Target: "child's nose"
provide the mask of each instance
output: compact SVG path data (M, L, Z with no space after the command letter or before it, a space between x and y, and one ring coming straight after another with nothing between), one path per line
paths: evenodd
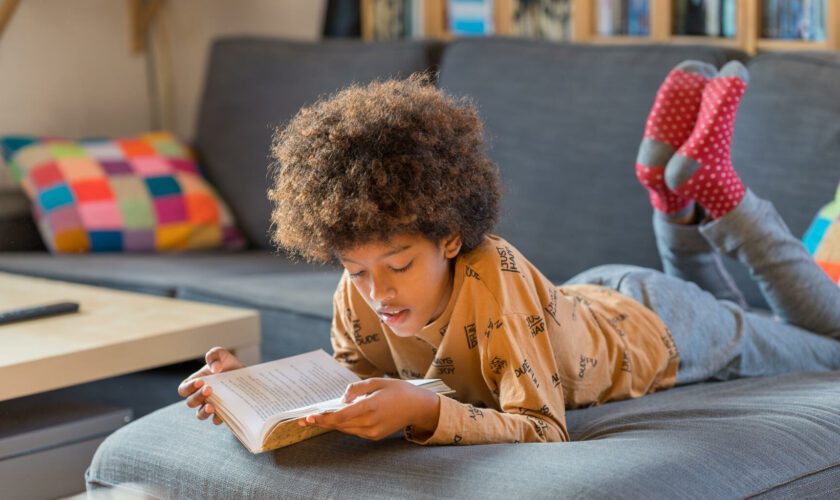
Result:
M396 292L389 282L380 278L371 280L371 284L369 294L370 298L377 303L381 304L386 303L394 298Z

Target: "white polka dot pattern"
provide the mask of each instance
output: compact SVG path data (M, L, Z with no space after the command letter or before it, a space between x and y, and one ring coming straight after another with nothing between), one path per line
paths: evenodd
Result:
M644 138L664 143L676 151L688 138L693 130L701 103L703 91L708 81L705 76L673 68L657 92L654 104L649 114L646 124ZM642 185L649 190L651 204L659 211L668 214L676 213L686 208L692 201L671 191L664 182L665 165L644 165L636 162L636 175Z
M717 219L728 213L739 204L745 193L745 187L732 166L731 155L731 146L736 113L741 99L746 88L746 83L738 77L714 77L704 90L700 112L695 127L687 141L678 149L678 154L689 157L701 165L686 182L673 190L679 195L697 201L713 219Z

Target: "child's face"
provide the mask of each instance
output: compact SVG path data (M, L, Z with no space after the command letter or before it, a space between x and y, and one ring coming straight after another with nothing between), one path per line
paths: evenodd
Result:
M368 243L340 252L339 259L350 275L352 282L368 304L397 335L404 337L415 335L426 325L439 317L447 306L452 290L453 278L450 269L450 260L456 256L461 246L461 236L451 236L439 242L433 242L421 235L399 235L386 242Z

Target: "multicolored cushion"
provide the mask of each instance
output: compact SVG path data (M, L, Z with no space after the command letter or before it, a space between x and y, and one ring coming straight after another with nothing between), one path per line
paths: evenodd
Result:
M835 199L820 210L803 238L803 242L808 250L814 257L816 261L829 276L834 281L840 284L840 185L838 185Z
M71 140L53 138L5 137L0 140L6 162L32 202L34 216L46 245L52 252L135 252L187 250L220 247L238 248L244 245L244 239L236 228L228 208L201 174L191 151L169 133L160 132L146 134L136 138Z

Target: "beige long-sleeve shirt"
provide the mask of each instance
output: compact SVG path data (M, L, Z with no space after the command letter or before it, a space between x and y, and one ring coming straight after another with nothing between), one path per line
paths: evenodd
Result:
M478 247L456 258L452 294L443 314L412 337L398 337L365 302L345 271L335 294L331 339L336 359L363 378L382 376L405 378L441 378L456 392L450 397L441 395L439 422L433 434L420 436L407 427L404 437L419 444L472 444L509 442L569 441L564 409L589 406L615 400L638 397L674 385L680 359L671 335L661 319L644 305L609 288L589 284L555 286L504 239L491 235Z

